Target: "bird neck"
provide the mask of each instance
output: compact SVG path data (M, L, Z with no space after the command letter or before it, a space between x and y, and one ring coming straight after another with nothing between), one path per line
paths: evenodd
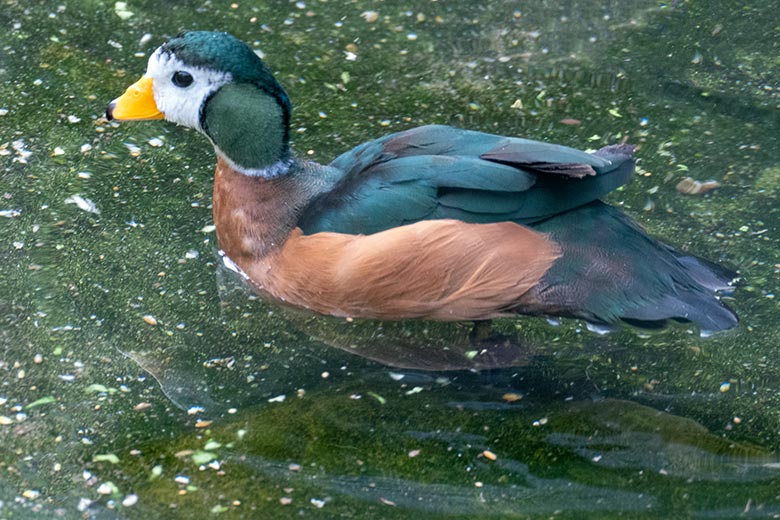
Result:
M235 169L223 159L219 157L215 173L213 201L213 214L220 248L236 263L246 271L246 266L259 259L264 258L283 245L289 235L295 227L302 204L296 199L305 198L298 190L294 174L269 177L249 176Z
M270 178L282 176L288 173L291 162L288 141L288 126L289 114L280 104L278 100L253 84L227 84L217 91L207 100L201 115L201 126L203 131L212 142L219 157L234 171L248 176Z

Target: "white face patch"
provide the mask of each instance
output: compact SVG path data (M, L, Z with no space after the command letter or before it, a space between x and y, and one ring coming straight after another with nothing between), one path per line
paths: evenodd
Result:
M200 110L207 97L233 79L230 73L186 65L170 53L164 52L159 47L149 58L146 75L153 79L153 91L155 102L158 108L164 115L166 120L191 128L202 131L200 124ZM186 72L192 76L193 80L189 86L183 87L178 86L173 83L173 77L176 72Z

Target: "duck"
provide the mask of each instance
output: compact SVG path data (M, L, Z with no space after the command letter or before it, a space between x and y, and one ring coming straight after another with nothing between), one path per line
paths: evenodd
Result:
M226 32L186 31L166 41L150 55L144 75L107 106L106 119L120 121L162 119L201 132L213 146L216 154L213 193L213 216L220 252L240 270L254 291L275 303L323 315L349 319L475 321L522 316L577 318L605 328L624 323L652 329L672 321L692 323L702 331L715 332L735 328L739 318L721 299L733 289L736 272L659 242L621 210L600 200L630 180L635 168L634 145L614 144L589 153L565 146L442 125L422 126L386 135L356 146L325 166L296 156L290 146L291 99L263 60L246 44Z

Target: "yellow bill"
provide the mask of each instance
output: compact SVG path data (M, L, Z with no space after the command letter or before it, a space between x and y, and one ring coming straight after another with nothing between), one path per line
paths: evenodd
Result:
M158 108L155 102L153 94L153 78L144 76L129 87L122 95L111 102L106 111L106 117L110 120L140 120L163 119L164 115Z

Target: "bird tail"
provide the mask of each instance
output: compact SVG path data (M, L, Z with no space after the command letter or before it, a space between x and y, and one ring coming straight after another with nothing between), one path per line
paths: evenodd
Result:
M547 233L561 246L562 254L544 277L533 295L541 305L542 313L565 315L582 318L595 323L608 324L621 320L640 326L656 328L669 319L694 323L703 331L719 331L736 327L738 320L737 315L720 301L720 294L730 289L737 276L735 272L695 256L684 254L648 236L643 229L617 208L596 201L533 226L538 231Z

